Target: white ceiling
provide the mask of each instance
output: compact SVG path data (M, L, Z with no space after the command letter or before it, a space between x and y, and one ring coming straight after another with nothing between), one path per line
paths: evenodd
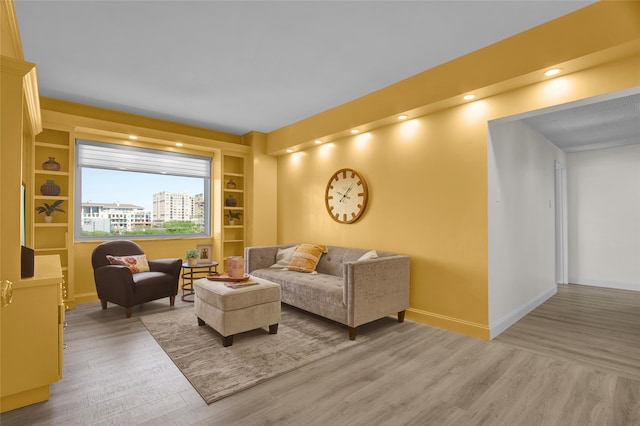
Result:
M491 1L86 1L37 1L15 0L25 59L36 63L41 95L240 134L253 130L268 132L344 103L585 6L594 1L527 1L513 0Z
M581 105L568 108L562 105L557 107L551 108L552 112L544 112L522 120L565 152L573 152L594 149L599 149L640 143L640 93L632 94L626 94L606 100L576 102Z

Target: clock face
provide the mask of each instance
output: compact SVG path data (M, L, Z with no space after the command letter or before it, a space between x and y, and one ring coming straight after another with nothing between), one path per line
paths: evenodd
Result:
M325 195L325 202L328 213L334 220L340 223L352 223L359 219L366 207L368 196L368 189L364 178L357 171L346 168L337 171L331 177L327 185Z

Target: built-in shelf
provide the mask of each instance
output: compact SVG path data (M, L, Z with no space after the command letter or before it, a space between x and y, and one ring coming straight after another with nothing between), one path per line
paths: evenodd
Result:
M55 247L51 248L39 248L33 249L37 252L39 253L52 252L61 251L65 251L68 249L65 247Z
M30 221L33 233L30 244L39 255L52 254L60 256L62 270L65 277L63 284L64 302L66 308L74 306L73 264L74 258L71 251L72 247L69 239L73 232L73 153L74 139L70 129L54 124L44 125L43 131L36 136L33 145L31 164L31 201L34 208L45 203L50 204L59 200L65 201L61 206L64 211L56 215L53 223L44 223L42 215L33 212ZM41 187L51 180L60 187L60 194L55 196L41 194ZM46 170L43 165L50 164L50 158L55 158L55 162L59 164L59 170Z
M35 142L35 146L38 147L49 148L58 149L69 150L69 146L60 144L43 142Z

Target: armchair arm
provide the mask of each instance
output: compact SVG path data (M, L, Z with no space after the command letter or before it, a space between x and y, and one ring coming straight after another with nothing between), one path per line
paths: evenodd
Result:
M151 271L156 272L161 272L169 274L173 276L177 279L179 277L182 266L182 259L176 258L164 258L166 259L161 259L147 260Z
M107 265L94 269L94 276L98 298L107 301L126 307L133 306L134 284L132 273L126 266L120 265Z
M355 327L391 314L406 310L409 306L410 268L410 258L406 256L395 255L381 258L359 261L345 262L344 287L348 326Z

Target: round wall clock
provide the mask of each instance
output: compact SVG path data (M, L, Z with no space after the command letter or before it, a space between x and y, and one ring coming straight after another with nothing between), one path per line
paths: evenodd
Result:
M328 213L335 221L346 224L354 222L359 219L365 210L368 198L368 190L366 182L362 175L353 169L345 168L337 171L332 175L326 187L325 196L325 202Z

